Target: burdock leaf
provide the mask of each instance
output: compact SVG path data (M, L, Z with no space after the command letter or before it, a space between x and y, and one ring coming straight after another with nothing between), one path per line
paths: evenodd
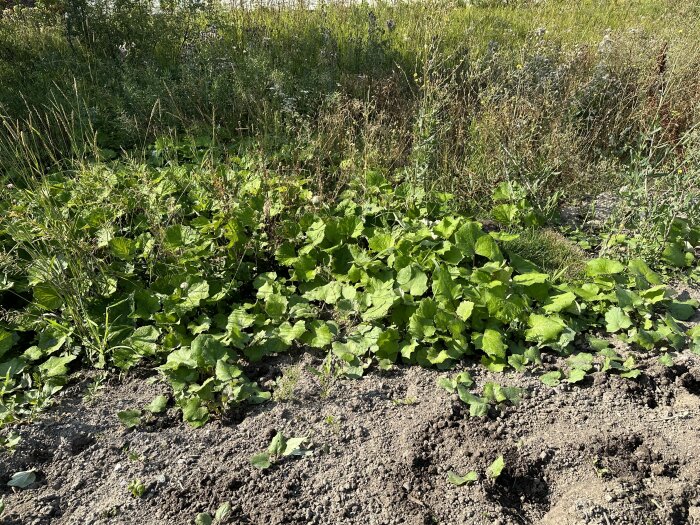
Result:
M454 471L450 470L447 474L448 480L450 483L456 486L461 486L468 483L475 483L478 479L478 475L476 471L471 471L463 476L458 475Z
M487 476L491 479L497 479L500 475L505 465L504 458L501 454L487 469L486 472Z
M29 469L31 470L17 472L12 475L11 479L7 482L7 486L19 488L24 489L28 487L33 484L36 480L36 475L34 469Z

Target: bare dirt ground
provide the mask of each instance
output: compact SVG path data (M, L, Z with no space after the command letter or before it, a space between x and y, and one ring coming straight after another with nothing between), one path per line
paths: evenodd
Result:
M64 391L56 405L33 423L19 428L22 439L14 454L0 453L0 496L5 498L6 509L2 523L9 525L72 524L192 524L197 512L213 512L222 502L229 501L233 509L225 524L411 524L544 524L549 525L700 524L700 357L687 351L677 356L674 367L664 367L654 356L642 361L643 376L635 381L601 373L591 374L581 386L546 387L534 376L512 373L492 375L475 365L470 370L478 385L490 380L523 388L528 392L520 404L494 411L486 418L469 418L466 405L437 386L436 379L446 373L414 367L373 374L359 381L340 380L325 385L303 365L319 365L318 355L287 356L256 371L263 382L286 371L288 399L249 408L198 429L189 428L172 409L133 430L126 430L115 414L122 409L141 408L167 389L144 376L110 381L90 403L83 401L87 378ZM311 455L284 459L263 472L251 467L250 456L265 449L276 430L288 436L307 436L313 445ZM38 480L31 488L15 492L4 484L15 471L37 468ZM479 482L458 487L447 482L448 470L463 474L470 470L479 471ZM501 453L505 459L505 470L495 482L484 475L485 468ZM132 496L126 485L137 478L148 487L141 499Z

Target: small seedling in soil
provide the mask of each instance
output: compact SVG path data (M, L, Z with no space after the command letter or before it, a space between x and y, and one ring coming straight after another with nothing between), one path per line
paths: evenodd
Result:
M600 458L597 458L593 460L592 464L596 472L596 475L600 478L604 478L611 475L609 469L605 468L600 465Z
M36 474L34 469L29 469L31 470L17 472L12 475L11 479L7 482L7 486L22 489L26 489L36 481Z
M101 373L96 376L92 382L87 385L86 391L83 397L83 401L87 404L92 402L96 400L99 395L100 391L104 389L105 385L104 384L107 378L107 373Z
M141 416L142 414L140 410L132 410L118 411L117 415L119 419L128 430L137 426L141 423Z
M413 397L404 397L406 398L392 399L392 403L396 405L410 405L417 404L418 402L417 398Z
M465 484L472 484L478 480L478 475L476 471L470 471L463 476L461 476L450 470L447 474L448 482L456 486L461 486Z
M286 369L276 382L276 387L273 394L273 399L278 402L291 401L294 397L294 391L301 377L301 366L294 366Z
M225 520L231 512L231 506L229 502L226 502L219 506L213 518L209 513L200 513L196 516L194 521L195 525L217 525Z
M137 452L129 450L127 446L126 448L125 446L124 451L126 454L128 459L133 462L140 461L141 461L142 457Z
M4 448L9 452L14 452L17 446L20 442L21 438L19 434L11 430L6 437L0 437L0 445Z
M145 407L145 409L153 414L160 414L166 410L168 401L168 397L164 395L158 395L152 400L150 404Z
M309 450L301 447L307 441L307 437L286 438L282 433L278 432L273 438L270 443L267 450L251 457L250 461L254 467L263 470L268 468L282 457L293 456L301 456L309 454Z
M129 483L127 487L128 489L135 498L140 498L144 495L146 491L146 487L141 481L137 479L132 479Z
M504 459L502 455L501 455L487 468L486 473L489 479L495 480L499 477L505 465Z
M332 415L327 415L324 419L324 423L329 426L334 433L338 433L340 431L341 425L340 421L335 417Z

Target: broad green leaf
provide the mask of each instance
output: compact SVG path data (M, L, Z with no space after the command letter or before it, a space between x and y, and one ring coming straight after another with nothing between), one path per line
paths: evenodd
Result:
M213 521L213 519L210 514L206 513L200 513L198 514L197 514L194 521L195 525L212 525Z
M476 254L485 257L491 261L500 262L503 260L503 256L495 240L489 235L485 235L478 238L475 245L474 250Z
M148 355L156 353L157 349L156 342L160 335L160 331L155 326L144 326L136 329L131 336L126 339L125 343L132 347L137 353Z
M217 360L215 371L215 376L219 381L228 382L237 378L241 377L242 371L239 367L233 364L228 363L223 359Z
M186 292L182 300L175 307L176 313L181 316L200 306L201 302L209 297L209 283L204 280L200 280L188 285Z
M363 321L368 321L380 319L386 316L389 310L393 305L396 299L396 295L393 289L393 279L387 282L382 284L369 293L368 295L371 305L362 314Z
M282 453L283 456L298 455L303 455L307 452L301 448L303 444L307 441L307 437L296 437L294 438L288 438L286 441L285 447Z
M217 509L215 513L214 520L221 521L227 518L231 514L232 508L230 502L223 502Z
M181 405L184 420L193 427L196 428L203 426L209 419L209 411L204 405L203 407L200 399L193 397L186 400Z
M587 338L587 340L592 349L599 351L606 349L610 347L610 342L606 339L594 337L589 335Z
M301 338L306 332L305 322L301 320L292 325L288 322L284 322L279 326L278 331L280 339L287 345L291 345L295 341Z
M437 312L437 305L433 299L424 299L420 301L419 306L415 313L410 317L409 326L409 331L412 336L419 340L432 336L436 333L435 320L435 316Z
M142 411L134 409L128 409L130 410L118 411L117 415L122 424L127 428L133 428L137 426L141 423L141 419Z
M164 395L157 395L145 409L154 414L158 414L164 412L167 406L168 401L168 397Z
M633 323L631 318L619 307L615 306L610 308L605 315L606 327L607 331L613 333L631 327Z
M43 363L39 365L38 369L43 377L50 378L64 376L68 373L68 369L67 365L76 359L77 355L68 355L60 357L52 356Z
M197 362L198 367L214 367L217 361L227 356L227 349L217 338L210 334L200 334L191 342L191 351Z
M476 482L478 479L478 474L474 471L469 472L463 476L458 475L454 471L450 470L447 474L448 482L456 486L461 486L468 483L470 484Z
M501 204L494 207L491 212L493 219L498 222L506 226L515 223L518 215L518 209L516 205L512 204Z
M175 224L167 228L165 232L165 244L172 249L182 248L196 243L198 239L198 233L192 227L179 224Z
M34 301L41 307L47 310L55 310L61 308L64 302L56 287L48 283L40 283L34 287L33 292Z
M505 465L504 458L501 454L486 470L487 477L491 479L496 479L500 476Z
M270 455L275 456L283 455L282 454L286 448L286 438L281 432L277 432L275 436L272 439L268 447L267 451Z
M518 318L525 308L523 300L518 295L512 295L506 298L500 296L488 290L484 293L484 299L490 316L502 322L507 324Z
M134 240L123 237L113 237L108 243L110 251L115 257L126 261L130 261L134 259L136 251L136 243Z
M224 342L240 349L249 341L250 337L244 330L254 324L255 320L255 316L247 312L247 311L244 307L240 307L233 310L227 319L226 330L226 336Z
M693 258L692 254L686 251L684 242L679 241L667 244L664 249L661 256L664 261L673 266L680 268L689 266L692 262Z
M433 272L432 292L435 299L442 303L450 303L460 297L461 293L461 286L455 283L454 282L447 267L443 265L441 266Z
M544 305L543 310L548 313L558 313L565 309L570 307L575 302L576 298L575 294L570 292L566 292L551 297L548 303Z
M663 353L659 358L659 363L660 363L667 367L672 367L674 364L674 360L670 353Z
M142 289L137 289L134 294L134 301L135 307L134 316L141 319L150 319L155 313L159 311L161 307L160 300L156 294L148 290Z
M406 292L415 297L420 297L427 291L428 287L427 283L428 279L427 275L418 267L409 265L401 269L397 274L397 282L405 293Z
M519 197L516 193L517 187L510 181L503 181L499 183L493 192L492 197L493 201L497 202L502 201L510 201L515 200Z
M687 321L693 317L696 312L698 307L698 302L695 300L681 301L675 300L668 307L669 314L675 319L681 321Z
M639 295L651 304L655 304L664 300L668 292L668 287L665 285L657 285L645 290L640 291Z
M471 316L475 305L472 301L462 301L456 309L456 313L460 319L464 321L468 320Z
M572 383L576 383L581 381L585 378L586 370L578 368L573 368L569 373L567 378L567 382Z
M528 321L529 329L525 331L526 339L530 341L543 343L556 341L566 326L562 319L557 316L549 317L537 314L530 314Z
M251 462L254 467L261 470L268 469L271 465L271 460L269 452L262 452L251 457Z
M567 364L572 368L578 369L582 370L586 372L591 370L593 367L593 362L594 356L589 353L577 353L572 356L567 360Z
M552 387L557 386L560 382L562 375L561 371L555 370L556 371L551 371L540 376L541 382L548 386Z
M492 402L499 403L509 402L514 404L518 403L522 394L522 389L515 387L502 386L492 382L489 382L484 385L483 397Z
M470 417L485 417L488 413L488 404L486 400L471 393L467 390L467 386L463 384L457 384L457 392L460 400L469 405L470 409Z
M638 288L646 288L650 285L661 285L662 283L661 277L656 273L652 271L646 263L641 259L631 259L628 264L628 268L630 272L636 279Z
M309 322L308 331L304 336L304 341L311 346L315 348L323 348L330 344L333 340L335 332L337 331L336 327L328 322L317 320ZM334 330L330 330L332 326Z
M15 343L18 338L14 332L9 332L1 328L0 329L0 359L4 355L13 347Z
M586 266L586 271L589 276L593 277L607 275L612 275L621 273L625 270L623 264L618 261L603 258L589 260Z
M371 250L379 253L385 251L389 249L393 246L393 239L390 233L383 232L379 231L381 232L376 232L373 236L368 239L368 245Z
M342 284L336 281L332 281L328 283L310 290L304 294L304 298L314 301L321 301L334 306L342 296Z
M34 468L30 470L17 472L13 474L9 481L7 482L7 486L14 487L21 489L26 489L36 481L36 474Z
M487 328L484 332L481 338L481 348L488 356L505 359L507 346L503 341L503 335L497 330Z
M306 236L310 246L316 246L320 244L323 240L325 235L325 229L326 227L324 221L320 219L313 223L307 231Z
M472 221L467 221L454 233L455 243L459 250L467 257L472 257L475 253L475 249L477 240L485 235L479 223Z
M284 295L274 293L267 296L265 300L265 311L270 317L275 318L279 318L283 316L287 310L288 300Z
M549 279L549 275L545 273L533 272L528 272L528 273L517 275L513 277L513 281L524 286L529 286L537 284L541 284L546 283Z

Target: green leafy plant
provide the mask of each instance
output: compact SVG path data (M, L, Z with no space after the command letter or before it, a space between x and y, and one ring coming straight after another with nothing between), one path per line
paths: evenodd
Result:
M15 190L0 223L0 244L29 255L17 258L12 275L13 285L28 301L0 326L0 417L4 423L33 415L64 387L72 370L87 366L122 370L145 367L156 370L172 392L143 409L122 410L117 416L128 429L164 410L170 400L188 424L198 428L240 403L262 403L274 396L244 374L246 366L298 348L309 348L326 355L321 367L311 369L326 395L337 377L360 378L371 368L384 370L398 363L448 370L465 361L478 362L490 371L540 369L542 351L571 358L566 370L544 376L544 381L576 383L595 368L634 379L639 373L632 354L621 357L608 348L599 351L590 365L572 360L588 336L600 333L652 352L678 351L694 338L686 324L698 303L675 299L659 277L642 259L622 261L599 257L587 261L579 280L553 274L509 248L522 233L486 232L480 222L454 211L447 194L430 194L407 183L393 184L376 171L344 188L333 201L318 203L304 179L264 176L251 159L230 159L224 172L185 160L177 165L143 164L126 168L119 164L89 163L74 172L47 175L39 190ZM469 405L472 416L484 416L492 405L517 402L518 391L492 383L473 390L468 375L460 374L439 384ZM57 255L66 243L86 246L73 268ZM293 389L294 377L281 378L276 390L279 399ZM104 179L102 200L95 201L94 172ZM45 214L49 214L62 237L45 229ZM220 193L214 187L226 183L237 191ZM80 332L88 319L95 332ZM57 216L54 206L63 201L68 203Z
M216 525L224 522L231 512L231 504L228 502L223 502L217 509L213 517L208 513L198 513L194 520L195 525Z
M9 431L6 436L0 436L0 445L9 452L14 452L17 447L21 441L21 437L19 433L14 431Z
M486 470L486 474L489 479L496 480L501 474L505 466L505 462L502 455L497 458L494 461Z
M307 437L301 437L287 438L282 433L278 432L272 439L266 451L262 452L251 457L250 461L253 466L261 470L267 469L274 463L283 457L294 456L302 456L307 455L310 451L302 447L307 441Z
M140 498L146 493L147 487L138 479L132 479L127 486L127 488L134 498Z
M476 471L470 471L463 476L458 475L454 471L450 470L447 475L448 482L456 486L461 486L465 484L469 484L474 483L478 480L478 475Z
M139 410L131 409L118 412L117 415L120 421L126 428L130 429L135 427L141 424L141 420L142 412Z
M17 472L12 475L10 479L7 483L7 486L21 489L25 489L31 486L36 480L36 470L30 469L31 470Z

